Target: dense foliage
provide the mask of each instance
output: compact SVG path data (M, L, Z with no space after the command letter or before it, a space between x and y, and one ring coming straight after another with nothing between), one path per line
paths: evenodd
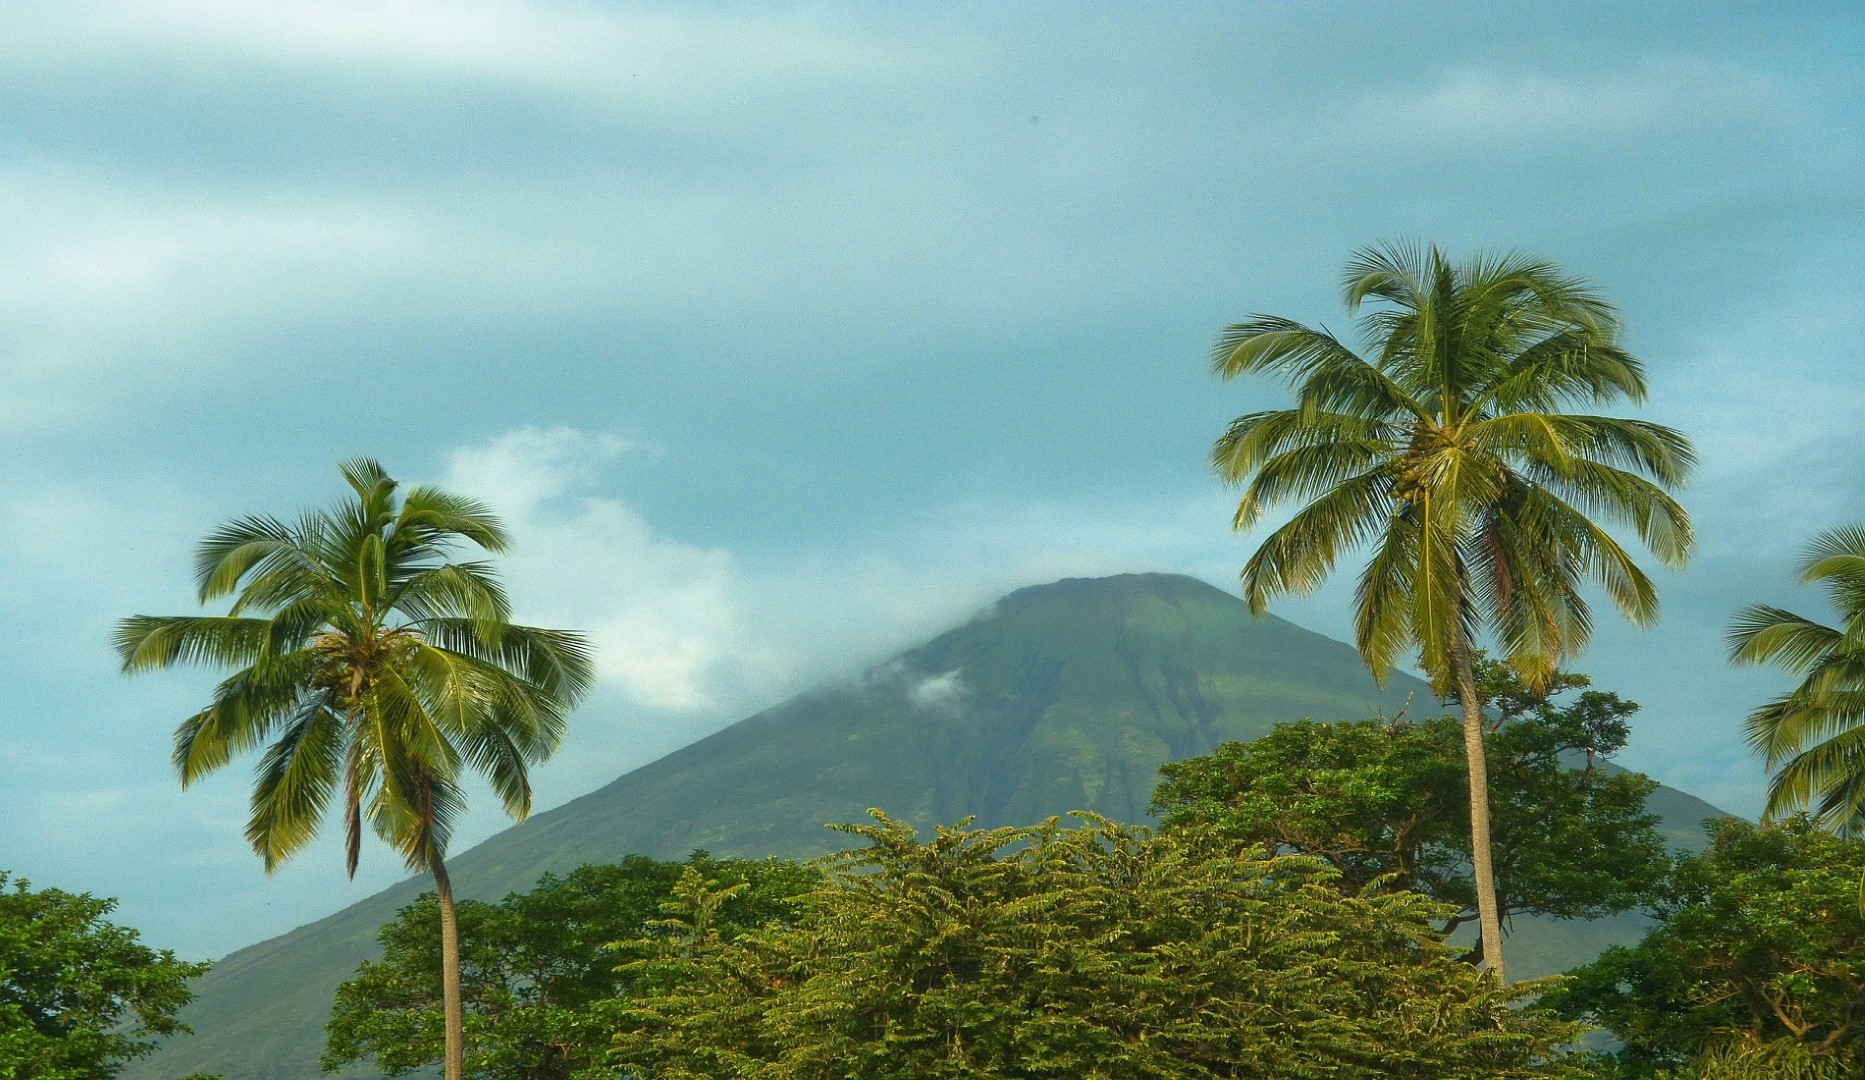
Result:
M179 961L171 951L155 951L139 943L137 932L106 921L116 902L54 889L33 890L27 881L0 871L0 1080L101 1080L115 1075L123 1064L155 1049L151 1037L187 1030L174 1016L191 998L186 981L205 972L209 965Z
M1458 908L1447 929L1474 915L1466 775L1460 718L1444 716L1422 720L1284 724L1252 743L1227 743L1211 754L1166 765L1153 803L1168 830L1210 829L1269 850L1322 857L1341 873L1341 885L1350 892L1374 885L1417 890ZM1643 775L1610 768L1602 760L1623 748L1637 704L1592 689L1586 676L1557 672L1542 689L1532 688L1502 664L1481 659L1476 670L1495 719L1486 733L1493 822L1492 840L1500 913L1593 919L1645 903L1669 866L1655 820L1644 804L1657 784Z
M619 1031L607 1065L625 1075L683 1078L731 1076L772 1080L934 1080L938 1078L1521 1077L1561 1074L1564 1065L1546 1060L1570 1031L1448 953L1433 926L1445 908L1412 892L1343 895L1325 862L1294 856L1269 857L1207 835L1154 838L1096 819L1079 828L940 829L930 841L876 812L876 824L845 827L869 843L836 859L834 879L800 898L791 920L732 937L722 933L718 913L739 889L710 882L696 869L684 875L654 956L635 962L636 977L651 992L606 1003L598 1011Z
M468 1042L467 1075L488 1080L565 1080L591 1065L608 1044L611 1031L588 1011L593 1002L635 992L633 970L624 965L644 948L685 870L734 892L715 914L722 934L769 922L785 912L788 899L818 882L818 872L790 861L717 860L698 852L684 864L633 856L616 865L584 866L563 877L545 876L531 893L512 894L496 905L469 901L459 904L462 986ZM322 1063L327 1071L366 1059L390 1077L440 1062L443 1049L437 901L430 893L407 907L380 932L384 957L364 964L338 991Z
M1662 923L1634 948L1614 948L1585 968L1552 1001L1566 1014L1598 1024L1622 1040L1624 1076L1650 1076L1668 1068L1688 1076L1847 1077L1865 1076L1865 918L1860 909L1860 877L1865 868L1865 842L1837 838L1802 817L1761 828L1732 818L1711 823L1712 844L1703 855L1681 858L1659 912Z

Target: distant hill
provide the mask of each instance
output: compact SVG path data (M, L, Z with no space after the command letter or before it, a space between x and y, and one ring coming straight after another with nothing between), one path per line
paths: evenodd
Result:
M1074 809L1090 809L1121 821L1143 821L1160 764L1207 752L1223 741L1253 739L1286 720L1360 718L1416 699L1415 712L1433 699L1424 683L1396 673L1382 691L1350 647L1271 616L1252 617L1242 601L1194 578L1153 574L1070 580L1016 591L973 620L872 669L860 681L822 686L735 724L448 860L457 893L486 900L530 888L540 875L636 853L676 859L699 847L721 856L809 856L829 850L841 840L824 823L859 820L871 805L923 827L975 815L981 825L1025 824ZM323 920L227 956L198 985L199 998L182 1016L196 1031L124 1072L132 1080L217 1072L232 1080L312 1080L335 987L375 951L375 930L428 886L415 877ZM1517 923L1511 969L1525 976L1564 969L1643 931L1635 918L1592 923ZM1682 792L1664 788L1652 800L1675 844L1695 846L1701 820L1723 812Z

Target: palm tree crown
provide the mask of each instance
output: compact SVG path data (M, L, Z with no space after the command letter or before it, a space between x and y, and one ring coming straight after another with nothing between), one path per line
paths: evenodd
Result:
M349 872L355 873L364 819L413 869L433 869L446 851L449 830L463 804L460 780L468 766L484 776L514 819L527 816L532 801L527 767L545 759L562 739L567 714L592 681L590 648L576 633L513 625L506 595L487 564L448 559L462 542L496 554L505 548L506 534L486 506L433 488L414 487L398 498L396 484L374 460L358 459L341 466L355 498L288 523L265 515L229 521L200 544L195 565L201 602L233 598L224 616L133 616L120 623L115 642L126 673L191 664L234 668L206 707L184 721L175 732L173 762L184 786L269 741L257 767L246 835L269 871L312 839L333 795L342 792Z
M1277 503L1306 504L1265 540L1241 573L1245 596L1259 612L1277 594L1306 592L1326 577L1342 553L1370 544L1372 552L1356 593L1356 644L1378 676L1415 649L1439 689L1453 691L1453 652L1470 648L1486 627L1511 665L1535 683L1587 643L1593 620L1580 586L1590 578L1636 624L1655 619L1658 601L1651 580L1595 518L1631 528L1664 565L1686 560L1694 542L1688 516L1664 489L1681 484L1695 462L1689 442L1672 429L1644 421L1564 411L1569 407L1644 400L1643 366L1617 343L1617 313L1594 290L1550 264L1518 255L1482 256L1454 265L1436 248L1402 244L1362 250L1347 265L1343 292L1350 315L1372 300L1380 305L1359 321L1371 358L1362 358L1326 330L1264 315L1226 329L1213 352L1212 367L1224 378L1259 372L1283 378L1295 390L1296 406L1240 416L1216 444L1211 462L1224 479L1246 485L1233 524L1244 529Z
M1847 835L1865 830L1865 526L1855 525L1832 529L1812 539L1798 567L1803 583L1822 585L1841 620L1830 627L1779 608L1756 604L1737 613L1729 637L1732 659L1739 663L1772 664L1802 677L1797 687L1757 708L1747 719L1748 736L1774 773L1768 791L1767 814L1772 817L1806 808L1823 824Z

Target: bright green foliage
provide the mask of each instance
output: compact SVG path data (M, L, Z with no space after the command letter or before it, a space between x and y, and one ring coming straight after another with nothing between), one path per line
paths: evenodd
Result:
M716 860L699 852L683 864L631 856L618 865L581 867L564 877L546 876L530 893L512 894L496 905L468 901L459 905L469 1076L493 1080L566 1080L592 1064L609 1043L611 1031L588 1012L593 1002L634 992L632 969L619 969L643 950L682 873L688 870L735 890L717 917L727 933L781 917L790 898L819 882L819 872L784 860ZM381 932L384 957L366 963L338 990L322 1064L327 1071L367 1059L387 1076L399 1076L442 1060L442 1023L436 900L431 894L406 907Z
M1668 1068L1693 1077L1856 1077L1865 1074L1865 918L1859 910L1859 881L1865 866L1865 842L1836 838L1802 817L1762 828L1731 818L1712 823L1712 845L1702 856L1680 859L1660 913L1662 924L1636 947L1611 949L1596 962L1574 972L1574 982L1551 998L1561 1012L1598 1024L1622 1040L1626 1076L1649 1076Z
M1454 265L1438 249L1404 245L1364 249L1349 261L1342 286L1348 311L1378 305L1359 325L1372 354L1363 359L1326 330L1267 315L1226 329L1212 354L1213 369L1224 378L1260 373L1284 379L1296 392L1295 406L1238 417L1212 451L1212 464L1226 480L1247 484L1235 517L1238 529L1255 524L1265 508L1292 502L1301 508L1253 553L1242 574L1244 596L1259 612L1278 594L1308 592L1328 575L1342 554L1373 545L1357 594L1356 646L1378 674L1418 652L1439 690L1450 690L1458 650L1487 626L1507 661L1534 681L1586 646L1592 619L1579 587L1590 579L1633 621L1646 624L1658 613L1653 583L1594 517L1629 527L1667 566L1684 562L1694 543L1687 515L1665 490L1684 481L1695 455L1682 434L1649 422L1566 410L1645 398L1642 364L1619 346L1617 312L1595 290L1551 264L1518 255L1483 255Z
M1865 825L1865 687L1865 526L1856 525L1829 530L1812 540L1799 565L1802 583L1822 585L1840 616L1839 625L1830 627L1772 606L1752 604L1737 614L1729 637L1734 661L1772 664L1802 677L1795 689L1763 705L1747 717L1749 740L1763 754L1772 775L1766 811L1772 815L1810 808L1822 824L1851 834Z
M1227 743L1210 755L1166 765L1153 803L1168 830L1214 829L1241 842L1324 859L1341 872L1341 886L1351 892L1373 885L1414 889L1459 908L1451 926L1473 916L1467 781L1460 718L1444 716L1416 722L1374 720L1320 724L1309 721L1284 725L1252 743ZM1647 903L1669 864L1646 799L1658 786L1643 775L1607 767L1602 760L1624 747L1628 719L1639 707L1612 694L1589 690L1586 676L1557 672L1543 690L1532 689L1504 665L1480 658L1477 668L1483 692L1497 716L1487 741L1496 874L1502 914L1595 918ZM1571 702L1555 700L1578 689Z
M201 603L233 597L226 616L133 616L120 623L115 642L126 673L194 664L237 669L218 686L213 702L177 728L173 760L184 786L270 741L256 771L247 837L269 870L311 840L333 795L344 805L349 868L356 867L363 819L416 870L443 854L452 821L462 806L461 771L469 766L484 775L514 818L529 814L531 795L526 768L546 757L562 738L565 716L593 678L588 646L578 634L512 625L507 597L487 564L447 558L461 542L495 552L505 549L504 531L483 504L423 486L397 499L397 484L373 461L358 459L341 468L355 498L330 510L308 512L291 524L263 515L226 522L199 546L196 573Z
M32 890L27 881L0 870L0 1080L102 1080L116 1075L125 1062L152 1051L156 1044L149 1038L188 1030L175 1020L175 1013L193 997L186 984L206 971L209 965L178 960L171 951L156 951L140 944L136 931L106 921L116 901L51 889Z
M869 845L835 858L835 879L800 899L793 922L724 939L717 911L733 894L692 871L682 880L658 955L637 965L662 991L604 1007L619 1031L609 1065L618 1072L666 1079L728 1076L772 1080L936 1080L940 1078L1505 1077L1563 1075L1560 1065L1538 1063L1570 1032L1441 947L1433 923L1444 907L1410 892L1344 896L1324 862L1298 857L1271 857L1204 838L1154 838L1095 818L1081 828L940 829L930 842L876 811L876 824L845 827Z

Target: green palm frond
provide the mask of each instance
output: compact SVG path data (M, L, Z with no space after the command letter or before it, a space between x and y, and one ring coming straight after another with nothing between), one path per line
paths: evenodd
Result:
M415 486L406 496L398 523L398 531L406 530L422 536L455 537L496 555L507 550L509 538L502 524L485 503L425 486Z
M1844 633L1785 610L1767 605L1756 604L1745 607L1735 614L1728 636L1732 661L1747 664L1774 664L1796 673L1804 673L1836 652L1844 641Z
M1658 610L1650 579L1601 525L1628 526L1660 563L1679 565L1695 547L1689 519L1670 491L1686 481L1696 461L1688 440L1672 429L1640 420L1567 412L1565 406L1642 400L1647 388L1642 364L1618 344L1619 314L1592 286L1543 260L1512 253L1483 253L1457 264L1429 245L1404 240L1361 250L1346 265L1342 297L1369 347L1360 354L1327 332L1265 314L1224 330L1211 357L1219 375L1270 374L1292 386L1296 406L1240 416L1213 448L1212 465L1226 481L1245 485L1233 525L1250 528L1271 505L1294 504L1295 517L1264 540L1244 570L1245 594L1258 609L1276 594L1311 590L1353 549L1374 545L1356 595L1356 640L1370 666L1379 671L1416 648L1433 680L1442 683L1455 641L1473 642L1485 630L1520 671L1548 671L1590 639L1592 619L1582 586L1597 583L1633 621L1648 622Z
M414 621L436 618L463 617L479 623L489 635L511 618L510 601L489 564L474 562L455 562L424 568L407 576L390 597L391 604Z
M1776 772L1771 782L1766 812L1771 817L1808 807L1827 826L1848 833L1865 829L1865 525L1848 525L1827 530L1811 539L1798 564L1803 583L1822 585L1842 619L1833 627L1771 605L1753 604L1735 613L1727 638L1733 663L1771 665L1801 677L1794 689L1761 705L1745 721L1750 743Z
M1279 595L1305 593L1320 583L1332 569L1340 554L1374 538L1386 520L1392 478L1388 469L1383 468L1349 479L1310 503L1264 541L1242 571L1243 593L1254 611L1264 611L1271 599ZM1241 507L1260 508L1261 502L1247 491ZM1248 525L1243 508L1238 511L1238 527Z
M345 748L343 719L329 711L327 699L316 697L304 700L262 756L256 774L246 835L269 873L314 838L330 798L343 775Z
M201 777L263 744L309 698L321 695L312 682L316 669L316 659L305 652L282 657L266 668L247 667L224 679L216 689L213 703L181 724L175 732L171 759L184 789Z
M1767 815L1775 818L1806 808L1820 824L1846 835L1857 834L1865 824L1865 728L1855 721L1851 727L1817 743L1780 763L1770 780L1767 796Z
M263 619L204 616L182 616L176 617L136 616L120 621L112 641L126 673L182 666L227 666L254 663L269 646L273 623Z

